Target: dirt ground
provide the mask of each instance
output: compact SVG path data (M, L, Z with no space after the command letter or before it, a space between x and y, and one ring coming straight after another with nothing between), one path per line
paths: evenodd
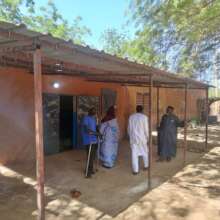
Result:
M170 220L187 219L211 220L220 219L220 139L219 134L220 130L220 126L211 126L209 129L209 150L212 149L208 154L202 153L204 138L204 128L191 129L189 133L188 142L187 161L185 168L183 169L182 131L180 131L177 157L170 163L165 162L161 163L156 162L156 144L154 147L154 152L152 176L152 188L150 191L147 184L147 171L141 171L139 175L135 176L131 175L130 151L128 142L124 141L120 144L119 156L116 167L110 170L100 168L97 174L91 179L85 179L83 173L85 162L85 152L80 150L76 151L70 151L45 158L46 168L46 220L61 220L77 219L82 220L86 219L90 220L107 219L135 219L156 220L165 219ZM0 166L0 211L2 220L27 220L36 219L36 190L35 167L25 164L16 164L8 166ZM70 192L73 188L79 190L82 194L79 198L75 199L71 198Z

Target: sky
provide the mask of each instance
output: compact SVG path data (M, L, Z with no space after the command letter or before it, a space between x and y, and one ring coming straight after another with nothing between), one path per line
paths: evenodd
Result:
M57 7L59 11L63 16L66 19L70 22L77 16L81 16L83 20L82 19L82 24L88 27L92 31L92 36L87 37L85 40L86 44L95 46L96 48L101 49L101 42L100 37L104 30L111 28L115 28L120 30L126 25L127 19L125 15L127 9L129 5L129 0L53 0ZM48 0L35 0L36 6L42 6L47 4ZM129 30L131 33L135 30Z

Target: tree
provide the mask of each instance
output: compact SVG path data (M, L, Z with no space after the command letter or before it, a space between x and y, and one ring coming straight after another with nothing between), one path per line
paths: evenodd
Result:
M165 67L178 72L181 74L196 78L207 79L213 64L213 57L214 51L220 46L220 29L219 25L220 11L220 0L199 0L195 1L191 0L171 0L167 1L161 0L131 0L130 9L132 16L132 21L138 25L138 29L137 38L140 43L142 41L143 35L148 39L148 43L150 48L149 53L153 56L159 57L159 63L155 63L158 67L161 63L166 63Z
M154 52L151 47L148 47L149 43L148 44L149 39L148 35L146 35L142 34L142 38L137 38L131 39L128 37L126 32L118 31L117 29L111 28L113 29L108 29L104 31L100 38L102 45L102 49L107 53L118 56L119 57L126 58L132 61L138 61L139 63L154 64L158 62L159 60L154 53Z
M0 20L11 22L16 24L19 23L23 23L29 28L35 31L38 31L42 33L49 33L56 37L61 38L67 40L71 40L75 43L80 44L84 44L84 37L91 34L91 31L85 26L81 25L82 17L76 17L71 24L60 14L53 1L49 1L45 7L41 7L38 11L36 8L34 0L0 0Z
M23 5L27 6L26 7L29 11L33 10L34 5L34 1L30 0L0 0L0 18L1 20L10 22L15 23L21 23L22 21L22 13L20 9L21 6Z
M101 40L103 46L103 50L108 53L114 55L116 55L120 57L125 57L126 55L126 49L128 41L128 39L125 33L121 32L120 33L117 29L111 28L113 29L109 29L105 30L101 36L100 40Z

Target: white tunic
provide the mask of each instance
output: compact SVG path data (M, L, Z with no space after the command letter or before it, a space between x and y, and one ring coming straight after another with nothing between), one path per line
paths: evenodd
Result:
M148 122L148 117L145 115L141 113L133 113L129 118L128 132L130 139L130 144L133 145L133 144L138 145L147 145L149 133Z
M132 162L133 170L134 172L138 172L139 169L138 164L138 157L141 156L143 157L145 167L148 167L148 140L149 132L148 121L148 117L142 113L136 113L134 114L133 114L129 117L128 132L130 139L130 144L132 152Z

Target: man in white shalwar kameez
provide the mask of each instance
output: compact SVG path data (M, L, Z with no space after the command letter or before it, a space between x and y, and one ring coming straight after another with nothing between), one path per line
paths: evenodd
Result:
M133 174L138 174L139 172L139 157L142 157L144 164L144 170L147 170L149 165L148 156L148 141L149 131L148 118L147 116L143 114L143 107L139 105L135 108L137 112L133 114L129 117L128 132L130 139L130 143L132 158L132 164Z

